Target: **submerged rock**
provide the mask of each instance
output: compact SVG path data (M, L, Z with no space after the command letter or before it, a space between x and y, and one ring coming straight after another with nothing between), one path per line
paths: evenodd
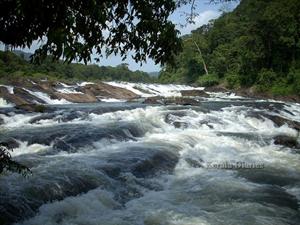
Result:
M274 144L279 145L280 145L291 148L300 148L300 144L298 143L297 138L283 135L279 135L274 138Z
M186 158L185 160L191 167L196 168L201 168L203 167L202 162L203 164L203 160L199 159L201 160L198 160L190 158Z
M171 172L174 168L176 165L178 161L178 156L175 154L171 152L165 151L160 151L156 152L148 158L145 158L147 159L141 161L133 167L132 172L136 177L141 178L139 177L144 177L155 176L157 172Z
M145 99L143 103L146 104L152 104L169 105L200 105L200 103L196 100L192 98L180 97L171 97L167 98L160 96L156 96L154 97L150 97Z

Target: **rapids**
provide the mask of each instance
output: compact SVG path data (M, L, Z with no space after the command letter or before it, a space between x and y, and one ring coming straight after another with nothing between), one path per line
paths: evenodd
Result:
M92 104L62 104L68 102L59 102L55 105L51 105L46 113L28 113L9 107L0 108L1 141L14 141L17 146L12 153L13 159L30 167L33 174L25 178L18 174L6 172L0 176L0 224L45 225L227 225L271 225L300 224L300 149L294 149L274 144L274 137L282 134L300 139L298 132L287 125L277 126L267 115L278 116L285 119L300 122L300 104L239 98L233 95L221 93L200 101L198 106L187 106L171 105L167 106L147 105L136 102L104 102ZM144 95L177 96L180 90L189 88L185 86L140 85L114 83L115 85L124 86L137 92L143 90ZM254 165L262 165L262 168L247 169L235 168L227 169L214 167L210 165L234 164L238 162ZM72 87L65 86L60 91L72 91Z

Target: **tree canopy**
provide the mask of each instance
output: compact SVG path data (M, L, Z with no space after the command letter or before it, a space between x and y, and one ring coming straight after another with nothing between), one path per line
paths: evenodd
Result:
M51 53L56 60L63 56L68 63L74 60L82 60L86 63L91 60L91 54L94 52L100 56L112 54L119 54L125 59L129 51L133 53L133 58L137 61L145 61L147 56L152 58L156 63L164 63L180 50L180 40L174 24L168 19L170 14L176 9L177 2L170 0L75 0L70 1L52 0L1 0L0 5L1 14L0 17L0 41L9 45L22 47L29 46L36 40L45 40L41 48L37 50L35 56L44 56Z
M219 83L225 83L228 87L255 86L264 91L271 91L278 94L300 94L300 1L296 0L274 0L270 1L260 0L242 0L235 10L231 12L225 13L219 18L193 31L192 34L183 37L183 51L176 58L174 64L167 64L160 76L160 81L164 82L191 83L196 83L199 85L211 85ZM209 74L207 76L203 64L203 59L207 65ZM201 57L194 42L200 47L203 57Z

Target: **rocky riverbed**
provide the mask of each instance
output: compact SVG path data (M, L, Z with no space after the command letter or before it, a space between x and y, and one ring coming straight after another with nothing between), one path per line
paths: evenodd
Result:
M44 225L60 225L99 224L116 225L221 225L228 224L263 225L267 224L286 225L298 225L300 221L300 147L299 143L300 117L300 105L296 103L242 97L226 91L215 91L179 85L139 84L119 82L95 83L54 83L47 81L26 81L26 84L12 83L1 87L2 106L0 110L0 141L13 148L12 155L13 159L29 167L33 174L25 178L18 174L6 172L0 176L0 224ZM45 107L41 112L28 109L24 110L23 106L32 104Z

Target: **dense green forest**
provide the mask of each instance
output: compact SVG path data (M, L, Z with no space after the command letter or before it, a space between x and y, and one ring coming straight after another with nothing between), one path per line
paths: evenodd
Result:
M268 92L279 95L294 94L300 94L300 0L274 0L270 1L262 0L242 0L234 11L225 13L219 18L195 30L189 35L183 36L183 51L177 56L174 64L167 64L164 68L159 78L160 82L167 83L184 83L208 86L219 84L223 84L230 88L249 87L255 87L255 91ZM204 70L206 65L208 73Z
M25 77L29 77L34 79L38 79L63 80L69 81L84 80L106 80L104 81L116 80L138 82L152 82L156 79L149 76L148 73L140 71L134 71L129 70L127 64L122 64L118 66L114 67L109 66L87 65L82 64L78 63L72 63L70 64L61 62L53 61L50 56L39 65L30 63L26 60L26 57L21 55L19 56L11 52L6 52L0 51L0 82L4 83L11 79L15 79Z

